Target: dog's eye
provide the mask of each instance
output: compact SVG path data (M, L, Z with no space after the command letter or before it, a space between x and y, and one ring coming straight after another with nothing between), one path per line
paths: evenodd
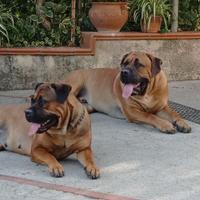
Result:
M32 98L31 99L31 105L35 104L36 100Z
M123 68L127 66L128 65L129 65L128 61L123 62L125 63L121 63L121 68Z
M139 67L143 67L145 66L138 61L140 60L136 58L134 62L134 66L137 70Z
M41 97L38 99L38 104L41 108L42 107L48 102L46 100Z

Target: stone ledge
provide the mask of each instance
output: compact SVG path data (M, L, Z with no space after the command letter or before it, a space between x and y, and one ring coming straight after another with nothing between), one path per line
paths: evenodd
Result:
M0 55L28 55L37 56L41 55L48 56L78 56L95 55L96 45L96 41L117 40L181 40L200 39L200 32L189 32L167 33L152 33L130 32L109 33L97 32L83 32L82 35L82 40L81 47L59 47L51 48L53 47L31 48L0 48Z
M71 47L57 47L53 48L49 47L43 47L41 48L0 48L0 55L22 55L39 56L68 56L85 55L90 55L92 54L91 49L87 48Z
M128 51L140 51L147 52L163 60L163 64L162 67L168 76L168 80L191 80L200 79L200 47L200 33L192 33L188 32L161 34L135 33L108 33L84 32L83 34L81 47L75 48L68 48L62 47L58 48L0 48L0 90L32 89L37 82L55 82L63 79L68 72L76 69L99 68L105 67L114 68L118 68L122 58Z

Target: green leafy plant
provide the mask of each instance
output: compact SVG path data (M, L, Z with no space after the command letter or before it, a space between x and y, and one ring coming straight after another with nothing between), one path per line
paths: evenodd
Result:
M71 17L72 8L71 4L71 0L46 0L40 8L40 14L37 13L36 4L39 0L0 0L0 47L30 47L53 46L72 46L71 37L71 28L74 26ZM147 24L149 23L148 16L153 16L160 12L163 18L163 22L164 31L168 30L168 23L170 18L171 8L171 0L127 0L129 4L129 20L124 27L122 31L139 31L142 17L145 19ZM179 3L179 26L180 30L199 31L200 29L200 0L181 0ZM76 0L76 22L75 45L79 46L81 38L81 31L95 31L95 29L91 23L88 16L88 12L91 6L92 1L107 2L127 1L125 0ZM150 6L154 1L154 5L159 3L160 8L154 9ZM45 23L50 26L45 27ZM165 4L163 9L163 4Z
M10 15L10 11L5 8L3 4L0 4L0 45L5 42L6 42L10 43L9 34L9 33L8 29L10 28L14 29L14 20L11 14Z
M4 5L6 12L9 12L13 20L14 24L14 28L6 23L6 30L4 35L6 35L1 37L1 46L10 47L28 47L51 46L67 46L71 45L71 30L72 26L71 13L71 0L64 0L46 1L40 8L40 15L37 14L36 9L36 5L34 0L14 0L12 1L0 0L0 5ZM77 25L76 30L76 37L80 39L80 29ZM49 29L48 29L43 25L48 21ZM9 43L8 41L6 38L9 38ZM8 32L10 37L5 37L8 36Z
M127 2L127 0L93 0L93 2Z
M135 22L148 27L149 29L150 22L152 17L159 16L161 16L164 23L165 29L168 30L168 24L170 20L171 14L171 5L168 0L133 0L135 1L130 0L129 2L130 12L129 14L133 16Z
M189 31L188 30L200 31L200 0L181 0L179 4L179 26L181 30Z

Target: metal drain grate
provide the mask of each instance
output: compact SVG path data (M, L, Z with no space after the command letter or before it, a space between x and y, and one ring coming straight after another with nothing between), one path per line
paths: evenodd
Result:
M195 123L200 124L200 110L195 109L191 107L180 104L175 102L169 101L169 106L181 115L181 116L187 120L188 120Z

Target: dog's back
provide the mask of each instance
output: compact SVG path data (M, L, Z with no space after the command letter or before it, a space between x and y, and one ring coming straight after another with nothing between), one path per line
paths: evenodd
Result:
M123 118L121 112L114 96L113 89L113 84L116 77L119 72L119 69L105 68L99 68L95 69L77 70L71 72L67 75L65 79L65 83L70 84L72 87L72 93L73 93L79 98L81 102L84 102L87 107L89 111L94 110L105 113L114 117L121 118Z
M25 108L29 107L28 106L27 104L7 105L2 104L1 106L0 104L0 139L1 149L5 149L11 151L17 152L17 153L29 155L30 153L30 149L31 145L32 137L28 136L29 124L25 119L24 112Z

